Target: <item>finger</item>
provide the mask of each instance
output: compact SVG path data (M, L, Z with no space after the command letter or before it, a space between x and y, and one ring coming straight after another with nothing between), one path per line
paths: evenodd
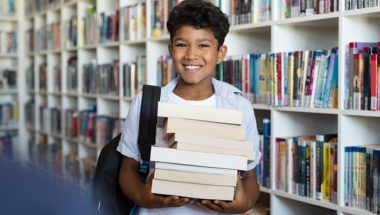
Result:
M167 196L163 201L164 204L167 205L171 204L175 201L179 199L179 197L177 196Z
M219 205L214 204L212 201L206 200L202 200L202 204L213 210L218 211L222 211L223 207L222 209Z
M219 200L215 200L214 203L214 204L219 206L219 207L223 209L227 209L231 207L231 202L223 201Z

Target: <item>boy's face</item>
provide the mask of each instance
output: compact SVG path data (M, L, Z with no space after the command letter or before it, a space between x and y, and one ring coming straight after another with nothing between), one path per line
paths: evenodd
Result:
M217 64L223 61L227 51L227 47L223 45L218 49L218 42L213 33L207 29L197 29L191 26L183 26L177 30L169 46L169 51L173 59L173 63L177 73L185 83L195 85L209 85L213 76L214 71Z

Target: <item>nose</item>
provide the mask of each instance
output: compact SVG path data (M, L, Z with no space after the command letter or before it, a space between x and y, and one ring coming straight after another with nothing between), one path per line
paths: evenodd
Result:
M187 50L186 53L185 58L184 56L185 60L195 60L199 59L199 57L197 53L196 48L194 46L190 46Z

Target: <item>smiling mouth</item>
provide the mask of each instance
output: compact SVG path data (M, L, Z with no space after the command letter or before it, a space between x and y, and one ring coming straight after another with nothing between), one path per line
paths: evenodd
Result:
M186 71L193 72L197 72L203 67L200 65L183 65L183 67L184 67Z

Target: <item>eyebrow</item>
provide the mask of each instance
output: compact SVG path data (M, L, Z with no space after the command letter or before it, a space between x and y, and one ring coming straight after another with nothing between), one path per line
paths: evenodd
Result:
M203 41L211 42L211 40L210 39L203 38L195 40L198 42L205 42ZM177 38L173 41L183 40L184 41L189 41L187 39L183 38L179 37L181 38Z

